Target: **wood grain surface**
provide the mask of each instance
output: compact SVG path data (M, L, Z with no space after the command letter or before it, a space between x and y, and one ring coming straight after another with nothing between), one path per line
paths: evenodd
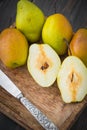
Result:
M64 130L68 128L73 122L77 116L82 110L86 105L87 101L87 98L86 98L80 103L74 103L66 104L62 101L59 90L58 89L56 81L51 87L47 88L43 88L38 85L32 78L30 74L28 73L26 65L13 70L11 69L6 68L1 62L0 64L0 69L4 71L18 87L29 100L38 108L50 119L61 129L59 130ZM20 124L25 128L27 129L31 128L35 130L41 130L43 129L33 117L17 100L1 88L0 89L0 108L1 112L2 112Z
M76 121L77 118L83 110L87 105L87 97L80 103L76 103L66 104L62 101L60 93L56 82L49 88L43 88L36 84L36 83L32 78L28 72L27 69L26 65L13 70L5 67L1 61L0 64L0 69L2 69L11 79L19 88L30 101L38 108L49 118L61 129L59 130L66 130L70 128L72 124ZM70 0L65 0L67 1L61 0L35 0L31 1L33 2L42 9L46 16L48 16L54 13L61 13L65 15L69 20L73 26L73 30L76 31L78 28L87 26L87 1L85 0L74 0L76 1ZM18 100L14 98L4 90L0 87L0 111L22 126L27 130L32 130L30 129L37 130L43 130L43 129L34 118L21 104ZM14 0L7 0L7 2L3 0L4 1L0 3L0 11L0 16L2 17L0 25L0 31L7 27L8 27L12 24L15 19L16 11L16 5L18 0L12 1ZM4 7L9 7L9 10L8 8ZM1 13L2 10L3 13Z

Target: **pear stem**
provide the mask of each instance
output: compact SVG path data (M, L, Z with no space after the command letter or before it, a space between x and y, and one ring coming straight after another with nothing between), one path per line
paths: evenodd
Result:
M87 29L87 25L86 27L83 28Z
M63 40L64 40L68 48L70 56L71 55L72 55L70 48L68 41L64 38Z

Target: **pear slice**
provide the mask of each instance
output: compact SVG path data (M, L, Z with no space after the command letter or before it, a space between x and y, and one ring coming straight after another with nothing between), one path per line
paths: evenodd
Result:
M87 93L87 69L85 65L83 63L78 57L74 56L68 56L63 62L60 69L58 73L57 80L58 86L62 96L64 102L68 103L73 102L78 102L83 100Z
M48 87L52 85L55 81L57 77L58 72L61 65L61 61L59 56L57 54L49 45L45 44L32 44L29 49L29 54L27 64L28 69L30 73L34 79L40 86L44 87Z

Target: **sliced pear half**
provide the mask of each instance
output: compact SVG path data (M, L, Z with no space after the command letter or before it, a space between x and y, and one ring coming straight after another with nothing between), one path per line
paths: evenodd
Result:
M29 49L29 54L27 64L28 69L30 73L34 79L40 86L44 87L48 87L52 85L55 81L57 77L58 72L61 64L61 62L60 58L57 54L49 45L45 44L32 44Z
M87 93L87 69L86 67L80 59L74 56L68 56L63 62L59 71L57 78L58 87L59 87L62 97L64 102L68 103L73 102L77 102L82 101Z

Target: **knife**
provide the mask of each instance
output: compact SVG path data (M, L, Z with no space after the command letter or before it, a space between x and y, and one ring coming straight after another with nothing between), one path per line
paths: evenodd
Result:
M7 75L1 70L0 71L0 86L3 88L13 96L19 100L26 108L29 112L30 110L30 112L34 117L40 124L45 130L59 130L55 124L50 120L48 119L46 115L45 115L37 108L36 107L35 105L34 105L25 97L24 96L17 86L13 83Z

